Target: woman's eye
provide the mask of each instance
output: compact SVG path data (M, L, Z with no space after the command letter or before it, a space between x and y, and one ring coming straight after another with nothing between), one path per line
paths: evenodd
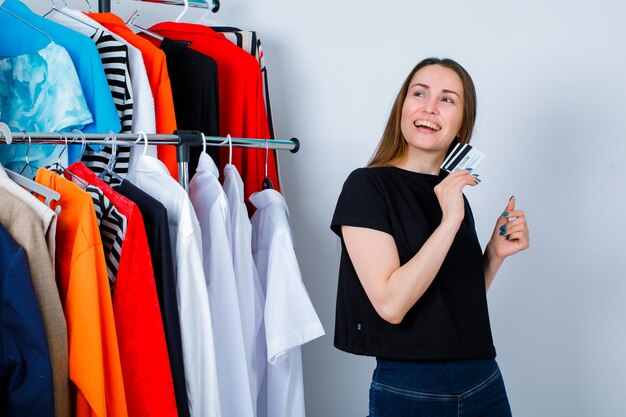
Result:
M414 96L419 97L423 97L425 96L423 92L421 91L416 91L414 94Z
M451 98L445 97L443 99L442 97L442 102L453 104L454 102Z

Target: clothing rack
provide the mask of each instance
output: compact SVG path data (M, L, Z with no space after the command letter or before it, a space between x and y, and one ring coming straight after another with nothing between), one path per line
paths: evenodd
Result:
M204 141L201 132L189 130L176 130L173 135L163 134L147 134L147 145L174 145L177 149L176 155L178 164L179 183L188 191L189 178L188 167L190 146L202 146L205 139L208 146L229 146L229 139L225 137L205 136ZM15 132L8 134L7 130L0 129L0 144L27 144L31 143L44 144L70 144L74 145L81 144L113 144L113 137L109 134L96 134L45 132ZM237 138L230 138L231 146L278 150L288 150L294 153L298 152L300 145L298 138L292 138L288 140ZM114 134L114 139L117 145L136 145L145 146L145 140L138 134L120 134ZM69 140L68 135L73 137Z

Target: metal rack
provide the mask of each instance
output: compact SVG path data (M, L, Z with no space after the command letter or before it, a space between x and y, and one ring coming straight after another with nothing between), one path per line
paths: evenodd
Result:
M0 144L26 144L30 143L45 144L112 144L113 137L118 145L142 145L146 144L141 135L135 134L84 134L74 135L72 139L68 139L68 134L55 132L17 132L10 134L5 130L0 130ZM179 182L187 191L189 182L188 167L190 146L202 146L205 140L208 145L215 146L229 146L229 139L225 137L203 136L200 131L178 130L171 135L163 134L147 134L147 145L171 145L176 146L179 178ZM230 143L234 147L242 147L278 150L288 150L294 153L298 152L300 145L298 138L292 138L288 140L239 138L230 138Z
M111 12L111 0L99 0L99 12ZM182 1L170 0L143 0L143 1L155 3L175 5L181 5L184 3ZM207 8L207 3L201 0L199 1L189 0L187 4L191 7L196 7ZM213 6L211 11L215 13L219 10L220 6L219 0L212 0Z

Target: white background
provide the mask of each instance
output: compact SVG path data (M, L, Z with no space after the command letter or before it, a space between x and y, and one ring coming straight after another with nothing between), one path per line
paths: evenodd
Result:
M303 348L306 403L308 417L346 417L367 415L368 391L374 360L343 353L333 348L334 312L339 254L339 243L328 227L342 183L352 169L366 164L380 137L393 100L406 74L421 59L430 56L455 58L472 74L478 93L478 115L473 144L488 156L478 170L484 182L468 192L483 246L510 195L516 195L519 207L526 211L531 231L531 249L506 261L488 295L493 334L514 415L525 417L622 417L626 415L626 302L626 255L624 251L625 174L626 66L626 4L620 1L459 1L359 0L337 1L223 0L220 13L210 16L215 23L256 30L261 37L268 67L277 138L299 137L303 148L298 154L282 153L280 157L285 194L289 207L303 278L328 335ZM173 19L183 8L143 3L140 26ZM113 9L126 20L139 3L113 0ZM25 1L35 12L44 13L49 7L45 1ZM182 21L195 21L203 12L192 9ZM86 10L85 1L73 0L68 5Z

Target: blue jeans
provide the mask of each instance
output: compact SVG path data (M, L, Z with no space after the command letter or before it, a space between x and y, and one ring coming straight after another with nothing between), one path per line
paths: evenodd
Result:
M511 412L502 376L495 360L471 360L434 362L402 361L378 359L373 375L370 391L369 417L511 417Z

